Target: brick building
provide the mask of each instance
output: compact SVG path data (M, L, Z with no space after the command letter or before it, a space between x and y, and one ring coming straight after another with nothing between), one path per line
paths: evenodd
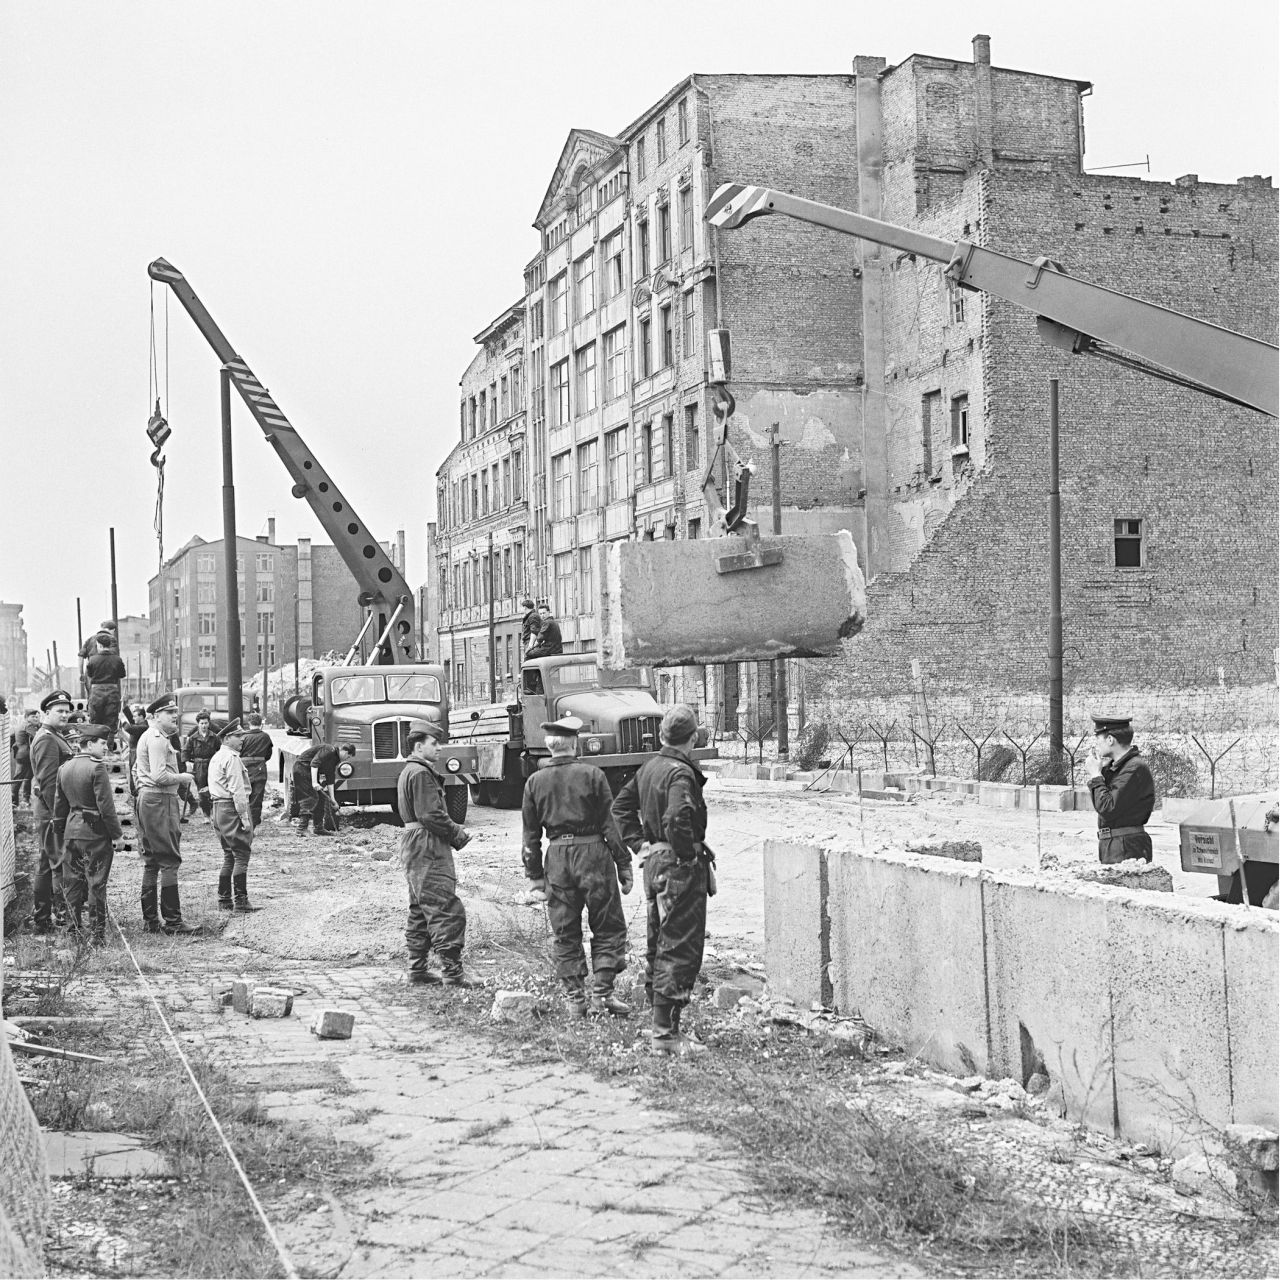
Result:
M989 295L948 290L939 265L867 246L863 263L864 362L868 388L868 436L866 546L871 556L870 623L831 674L840 693L908 690L913 659L933 687L1044 690L1047 681L1048 563L1048 378L1060 378L1063 608L1066 688L1116 693L1154 686L1274 683L1277 634L1277 446L1274 422L1262 415L1103 361L1063 353L1040 339L1033 315ZM1210 185L1191 175L1170 184L1083 171L1083 83L992 68L987 38L976 38L972 63L916 56L891 69L879 59L858 59L860 129L884 142L859 153L863 211L949 239L965 238L1028 260L1047 255L1073 274L1274 343L1277 331L1277 199L1269 178Z
M275 520L268 520L268 533L255 538L237 537L238 588L242 672L245 684L264 669L290 664L295 657L310 658L347 651L365 621L357 600L359 589L336 548L301 539L294 546L275 543ZM164 593L159 574L149 581L149 631L155 683L174 687L186 684L226 684L228 677L225 646L219 643L228 613L223 541L208 542L196 535L164 564ZM383 545L395 564L403 565L403 537L401 533L395 546Z

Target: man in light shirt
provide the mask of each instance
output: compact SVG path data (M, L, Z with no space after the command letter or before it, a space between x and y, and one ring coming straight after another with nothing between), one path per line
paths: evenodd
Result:
M138 783L137 814L144 865L140 905L148 932L182 936L199 935L202 930L183 921L178 886L178 869L181 864L178 788L194 782L193 776L181 771L171 737L177 728L178 710L174 696L166 693L147 706L152 725L139 740L135 768Z
M221 745L209 763L208 782L212 805L212 820L224 853L224 863L219 877L218 890L220 909L246 913L256 910L250 903L247 892L247 871L250 858L254 827L250 799L250 781L240 754L247 732L237 719L227 726L221 734Z

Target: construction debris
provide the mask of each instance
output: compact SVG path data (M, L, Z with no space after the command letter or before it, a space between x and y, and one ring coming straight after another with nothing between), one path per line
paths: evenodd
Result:
M320 1039L351 1039L356 1015L350 1012L328 1009L317 1012L312 1021L310 1031Z

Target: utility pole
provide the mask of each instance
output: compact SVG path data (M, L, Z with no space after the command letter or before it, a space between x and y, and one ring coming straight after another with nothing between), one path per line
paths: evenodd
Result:
M117 655L119 651L119 624L117 587L115 540L115 532L113 526L109 530L111 601L112 620L115 625Z
M81 597L76 597L77 626L77 639L78 649L83 648L84 642L82 623Z
M491 530L488 537L487 576L488 612L488 643L490 702L495 705L497 701L495 610L494 591L494 538Z
M1060 497L1059 484L1059 380L1052 377L1049 381L1050 398L1049 405L1049 461L1050 467L1048 505L1049 579L1050 612L1048 643L1049 673L1049 762L1054 769L1061 765L1063 753L1063 649L1062 626Z
M779 658L774 660L774 709L778 758L785 761L789 756L789 714L786 659ZM781 437L779 423L775 422L770 427L772 459L772 487L773 531L775 535L782 535L782 518L780 460Z
M224 366L220 371L223 480L222 494L223 516L224 564L226 582L226 618L224 632L227 638L228 706L228 721L240 720L243 716L241 642L239 614L238 564L232 456L231 413L231 379L229 369Z
M57 644L55 639L52 643L52 661L51 668L54 678L53 690L61 687L61 679L60 666L58 658Z
M295 682L294 695L298 695L300 691L300 657L299 653L300 645L300 629L298 605L295 598L294 607L294 668Z

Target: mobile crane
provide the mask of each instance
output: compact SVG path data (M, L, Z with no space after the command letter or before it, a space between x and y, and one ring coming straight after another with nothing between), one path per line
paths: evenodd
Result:
M407 732L413 719L439 723L447 732L449 720L448 686L442 666L417 662L414 598L408 583L243 358L239 356L181 272L161 257L150 264L147 272L153 280L169 286L225 368L248 409L293 480L292 496L306 500L342 557L359 588L358 602L369 614L343 665L315 672L309 698L290 699L282 709L290 732L320 742L356 745L356 757L339 765L335 796L340 804L395 804L396 781L408 755ZM470 745L442 747L439 765L446 775L446 803L453 820L462 822L467 810L468 783L475 783L476 750ZM360 643L371 630L375 637L370 665L352 665Z

